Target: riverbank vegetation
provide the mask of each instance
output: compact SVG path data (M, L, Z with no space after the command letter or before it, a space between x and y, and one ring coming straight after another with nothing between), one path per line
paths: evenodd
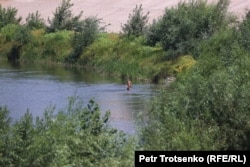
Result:
M34 119L29 111L18 121L12 122L8 115L8 110L4 107L0 107L0 121L1 125L0 130L0 166L35 166L39 167L52 166L129 166L133 163L133 151L135 148L135 139L126 135L126 134L110 127L109 122L110 112L101 115L99 107L92 99L85 107L82 103L82 100L76 97L70 97L68 107L55 114L55 107L51 106L45 110L43 117Z
M17 9L11 7L7 9L1 8L1 15L10 16L5 18L0 27L0 34L1 38L0 45L1 52L0 57L12 61L35 62L47 62L62 63L89 68L94 68L114 77L138 79L156 82L170 75L175 75L181 70L190 68L195 62L192 56L187 53L183 54L185 57L180 56L179 60L166 60L166 51L160 43L154 45L149 42L152 38L146 35L152 32L147 22L149 16L149 12L144 15L142 5L136 6L132 13L129 15L128 22L121 26L123 31L119 34L115 33L109 33L105 32L105 27L109 25L102 24L102 19L94 17L89 17L81 19L83 11L76 16L72 13L70 0L63 0L61 5L54 11L52 19L49 18L47 25L38 12L31 13L27 16L25 24L20 24L21 18L17 18ZM187 64L181 64L179 63L187 61ZM175 66L177 61L180 67Z
M217 4L209 4L205 1L193 1L187 2L181 2L173 8L167 8L162 16L151 24L147 24L148 13L143 13L142 6L136 6L127 23L123 25L123 32L119 34L105 32L100 25L100 19L90 18L80 21L78 16L71 16L62 22L67 28L54 28L56 31L48 31L48 27L40 23L36 26L20 25L14 14L9 21L1 22L0 40L0 57L18 61L48 61L73 64L79 66L95 68L100 71L104 71L112 76L125 78L130 77L157 82L161 79L171 75L177 76L175 82L163 90L161 94L154 99L149 110L138 122L140 131L135 141L112 130L103 129L105 124L100 117L91 118L87 129L85 119L90 116L84 116L86 109L77 109L73 112L67 113L61 112L52 119L52 115L45 114L44 120L39 120L33 125L28 113L19 122L13 125L9 123L6 108L1 108L1 117L2 125L0 150L1 163L19 166L27 162L27 164L37 163L64 164L81 164L96 165L102 163L103 166L132 166L134 149L153 150L249 150L250 130L249 102L250 96L250 44L250 12L239 22L234 15L230 14L227 9L229 0L219 0ZM47 150L33 151L39 149L43 144ZM0 12L10 11L15 13L14 9L5 10L1 8ZM32 150L37 157L42 159L32 159ZM97 134L92 131L96 127L100 129ZM19 152L24 151L28 155L24 156ZM38 13L34 17L40 22ZM138 27L137 23L146 24ZM82 24L72 24L76 21Z

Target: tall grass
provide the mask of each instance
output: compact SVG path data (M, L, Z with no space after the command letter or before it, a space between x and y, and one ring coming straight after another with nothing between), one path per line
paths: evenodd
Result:
M135 79L147 80L151 80L157 75L162 74L162 77L173 74L174 73L170 73L172 69L168 69L169 71L162 72L167 68L164 66L168 64L162 61L163 56L164 58L165 53L160 46L152 47L148 46L144 44L144 37L140 37L130 40L125 38L121 38L118 34L101 34L97 40L92 44L86 50L81 57L79 62L83 65L88 65L103 70L109 74L124 78L129 77Z
M40 30L35 30L31 31L32 37L32 41L25 46L22 52L21 59L23 61L40 61L59 62L63 62L64 58L70 53L71 48L70 44L72 35L73 35L73 32L69 31L60 31L53 33L48 33L50 34L45 33L43 29L38 29Z

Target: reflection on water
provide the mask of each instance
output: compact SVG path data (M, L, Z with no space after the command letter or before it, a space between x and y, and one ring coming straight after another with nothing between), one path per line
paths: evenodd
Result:
M133 83L133 88L129 91L126 90L126 86L119 80L109 79L90 71L86 71L82 69L68 68L60 66L40 65L36 64L30 65L17 65L12 66L6 63L0 63L0 105L6 105L10 111L10 116L14 119L18 119L28 110L35 116L42 116L44 109L50 105L55 105L57 111L66 107L68 103L68 97L75 95L80 97L87 103L93 97L99 105L102 111L110 110L111 114L111 122L112 126L130 133L133 133L135 129L134 126L135 117L136 113L146 111L147 105L154 93L152 85L148 84Z

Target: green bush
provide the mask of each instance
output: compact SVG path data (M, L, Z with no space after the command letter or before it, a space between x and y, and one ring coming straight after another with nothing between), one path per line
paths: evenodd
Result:
M146 34L147 38L147 43L154 46L155 44L160 43L165 51L167 52L166 59L174 59L179 56L188 54L192 54L192 53L201 40L209 38L212 34L222 27L228 24L232 20L229 20L229 15L227 15L228 0L221 0L216 4L207 5L207 1L201 0L193 0L189 2L180 2L177 7L167 8L164 14L158 21L154 21L150 27L148 33Z
M24 26L20 26L15 32L13 40L15 41L15 43L21 46L28 44L30 41L31 43L31 37L30 30L26 27Z
M64 30L63 31L59 31L54 33L45 34L42 38L43 40L41 48L42 48L41 53L40 52L41 57L51 61L59 62L63 62L65 58L69 53L71 49L70 43L71 43L73 35L73 32Z
M109 122L110 113L108 112L101 116L100 110L97 104L92 100L85 106L80 99L74 97L70 97L68 107L61 111L55 114L55 107L51 106L46 109L43 117L33 120L32 114L28 111L26 113L23 117L14 124L10 124L7 116L9 112L4 108L0 108L0 120L2 124L0 134L0 165L3 166L58 166L108 166L112 165L119 166L132 166L133 162L133 151L135 145L133 139L128 136L124 133L110 127Z
M100 30L99 22L100 24L100 20L94 17L88 17L81 23L75 32L72 41L72 52L66 57L65 62L74 64L75 63L78 61L82 53L86 47L93 43L101 29Z
M133 40L125 38L120 38L118 34L107 34L103 33L89 46L86 49L79 61L82 65L94 67L104 72L109 75L113 76L120 77L124 79L128 77L135 79L145 79L150 80L152 76L152 72L153 66L157 67L160 65L157 63L162 63L162 61L158 62L158 57L164 56L164 51L159 47L152 47L144 45L144 38L141 36L133 39Z
M249 133L250 129L249 124L250 120L249 113L250 109L248 104L250 96L250 86L249 82L250 60L249 52L243 47L239 43L235 38L234 29L226 29L215 34L211 37L203 42L200 47L200 56L194 67L187 73L180 75L174 83L164 92L157 98L147 116L150 120L144 121L148 124L142 130L142 135L143 147L146 149L181 150L249 150Z
M1 28L1 33L4 37L5 38L4 42L11 42L13 40L17 30L21 27L20 26L15 24L9 24Z
M9 24L1 28L1 33L3 38L2 40L2 44L4 48L5 55L4 56L8 58L8 60L12 61L16 61L20 58L22 47L29 43L31 41L31 37L29 29L28 29L24 26L22 26L14 24Z

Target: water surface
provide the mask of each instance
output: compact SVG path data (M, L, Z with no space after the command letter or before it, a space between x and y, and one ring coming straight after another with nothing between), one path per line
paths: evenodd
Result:
M67 106L69 97L78 96L86 103L93 98L99 105L102 112L110 110L111 114L111 126L129 133L135 132L135 118L137 113L147 111L151 99L155 93L154 85L134 82L131 90L127 91L124 83L120 80L111 79L92 71L75 68L56 65L26 64L14 64L16 65L0 62L0 105L2 106L6 105L10 111L10 116L15 120L19 119L28 109L34 117L43 115L44 110L51 105L56 105L56 111L63 109Z

